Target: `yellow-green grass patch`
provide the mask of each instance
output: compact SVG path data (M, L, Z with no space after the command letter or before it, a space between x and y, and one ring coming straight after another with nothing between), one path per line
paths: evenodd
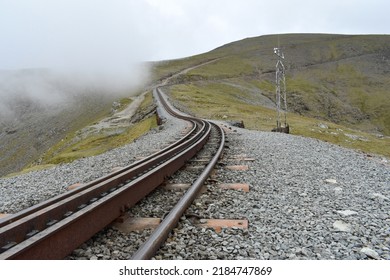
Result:
M245 102L245 92L240 90L235 87L224 84L223 83L198 83L174 85L169 90L171 95L185 108L191 113L197 116L208 119L243 121L246 128L256 130L269 131L276 126L276 114L275 110L270 109ZM371 134L351 129L347 127L324 121L291 113L288 113L287 120L290 126L290 132L291 134L314 138L336 144L345 147L360 150L364 152L382 155L390 157L390 137L381 137ZM326 125L327 128L321 128L322 124Z
M87 157L98 155L105 152L132 142L144 134L157 125L155 116L152 116L132 126L123 132L117 134L105 135L103 132L102 135L93 135L86 138L68 147L64 150L57 154L51 158L46 158L46 163L53 164L63 163L70 162L77 159Z

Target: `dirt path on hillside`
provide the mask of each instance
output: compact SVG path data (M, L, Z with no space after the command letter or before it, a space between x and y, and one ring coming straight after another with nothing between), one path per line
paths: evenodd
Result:
M217 58L206 62L204 62L199 64L182 70L177 73L174 74L170 76L163 80L160 84L156 85L156 87L160 86L164 86L168 84L169 81L176 78L181 75L186 74L186 73L199 67L201 67L219 60L222 58Z
M145 97L146 93L150 90L157 87L166 85L172 80L192 70L214 62L221 58L217 58L182 70L166 78L162 81L147 88L147 90L137 96L131 98L134 100L126 108L121 111L115 113L111 116L103 119L95 124L82 129L82 134L81 132L83 138L91 134L95 134L100 132L103 130L111 130L122 129L129 126L132 118L134 116Z
M97 134L103 130L108 131L113 131L122 129L126 128L130 125L132 117L134 116L137 110L144 99L147 92L146 91L135 97L131 97L132 101L126 108L120 111L116 112L111 116L105 118L96 123L81 130L81 137L84 138L92 134Z

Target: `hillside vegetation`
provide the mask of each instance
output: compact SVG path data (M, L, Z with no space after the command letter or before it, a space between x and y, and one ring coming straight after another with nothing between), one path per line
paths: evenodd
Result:
M273 53L273 48L279 44L285 55L288 110L288 120L292 134L312 137L367 152L390 156L390 35L342 35L320 34L289 34L287 35L273 35L250 38L228 44L204 54L182 59L155 63L154 68L155 81L171 77L166 89L182 108L201 117L230 120L243 120L247 128L269 131L275 126L275 71L276 57ZM176 73L191 68L180 75Z
M53 70L45 69L29 69L14 71L0 71L0 144L0 177L10 173L17 172L27 167L42 168L50 164L66 163L79 158L98 154L132 141L156 125L153 115L153 108L151 93L148 94L133 118L131 114L127 114L130 119L120 115L122 111L126 114L126 108L132 104L138 90L127 90L123 92L116 91L108 87L92 84L74 82L56 74ZM99 127L100 122L104 122L105 126Z
M245 128L269 131L276 125L275 100L275 70L276 58L272 49L280 43L286 58L288 115L287 119L292 134L315 138L343 146L390 157L390 35L367 35L357 36L322 34L288 34L261 36L230 43L207 53L181 59L151 63L153 78L148 87L163 86L179 108L198 116L212 119L244 121ZM0 118L0 176L28 167L39 168L101 153L129 142L156 126L150 91L146 96L135 116L125 122L127 126L116 127L118 119L114 113L127 107L133 101L124 95L122 100L118 100L118 96L97 91L90 95L87 88L85 94L76 94L73 88L62 82L54 81L50 89L67 92L69 98L58 107L50 103L42 105L25 98L13 98L13 103L8 104L15 114L11 119ZM16 76L41 77L44 81L50 73L42 70L17 72ZM83 133L99 125L100 121L108 118L115 125L110 128L98 129L96 133ZM1 107L3 115L8 112ZM0 72L0 77L9 74ZM34 84L27 91L34 90ZM10 90L4 86L1 90Z

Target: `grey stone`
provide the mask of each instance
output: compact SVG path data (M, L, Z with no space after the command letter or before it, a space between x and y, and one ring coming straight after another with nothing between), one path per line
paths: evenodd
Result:
M339 187L335 187L334 190L335 194L338 195L342 193L343 189L344 188Z
M345 210L341 211L338 211L336 212L344 216L356 215L357 213L357 212L350 210Z
M319 122L318 127L319 127L323 129L328 129L328 126L326 124L320 123Z
M378 253L374 250L370 248L366 247L364 247L359 251L362 253L366 255L371 258L376 259L380 259L380 257Z
M339 231L346 232L351 232L351 225L342 221L338 220L333 223L334 230L335 229Z
M331 184L337 184L337 180L335 179L329 178L331 179L325 179L325 182Z
M390 199L388 198L382 194L380 193L373 193L372 196L375 197L385 200L386 200Z

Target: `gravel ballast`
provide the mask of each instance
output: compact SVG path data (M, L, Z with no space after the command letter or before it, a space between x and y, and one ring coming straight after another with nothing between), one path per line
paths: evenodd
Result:
M214 181L221 183L248 183L251 190L247 193L240 191L219 189L216 183L210 182L206 192L200 195L186 213L163 247L157 252L156 259L366 259L390 259L390 166L386 160L313 139L278 133L261 132L235 128L227 136L229 149L226 149L224 158L218 165ZM163 129L155 129L134 143L98 156L80 160L42 171L33 172L15 177L0 179L0 212L13 213L64 191L69 185L79 182L86 182L110 172L112 168L129 164L138 156L148 154L157 148L156 142L163 147L185 128L187 123L168 117ZM128 259L151 231L125 234L111 228L107 228L77 249L70 258L75 259ZM223 229L220 234L211 229L195 227L192 216L204 218L248 219L249 229ZM248 171L230 171L224 167L231 164L245 164L250 166ZM227 159L238 154L245 154L255 160L242 162ZM171 179L175 182L190 183L183 177L186 172L182 170Z
M165 120L164 124L150 131L132 143L112 150L100 155L77 160L71 163L58 165L52 168L39 171L35 171L20 175L8 178L0 178L0 213L7 213L12 214L59 194L67 191L68 186L78 183L86 183L110 173L113 169L126 166L136 161L138 157L144 157L153 153L166 146L171 142L188 126L187 122L173 118L164 111L160 112Z
M171 239L172 243L167 243L155 258L162 259L168 258L177 259L324 259L390 259L390 169L386 160L366 155L313 139L278 133L258 132L235 128L236 133L228 133L229 148L226 153L227 159L230 155L245 154L256 161L235 162L229 161L228 164L249 164L249 171L228 171L222 165L217 171L218 182L246 183L250 185L250 191L246 193L241 191L223 190L211 185L208 192L200 197L187 212L206 218L247 219L249 223L249 230L225 229L219 235L210 229L201 229L193 226L191 222L184 218ZM174 247L186 248L172 254Z

